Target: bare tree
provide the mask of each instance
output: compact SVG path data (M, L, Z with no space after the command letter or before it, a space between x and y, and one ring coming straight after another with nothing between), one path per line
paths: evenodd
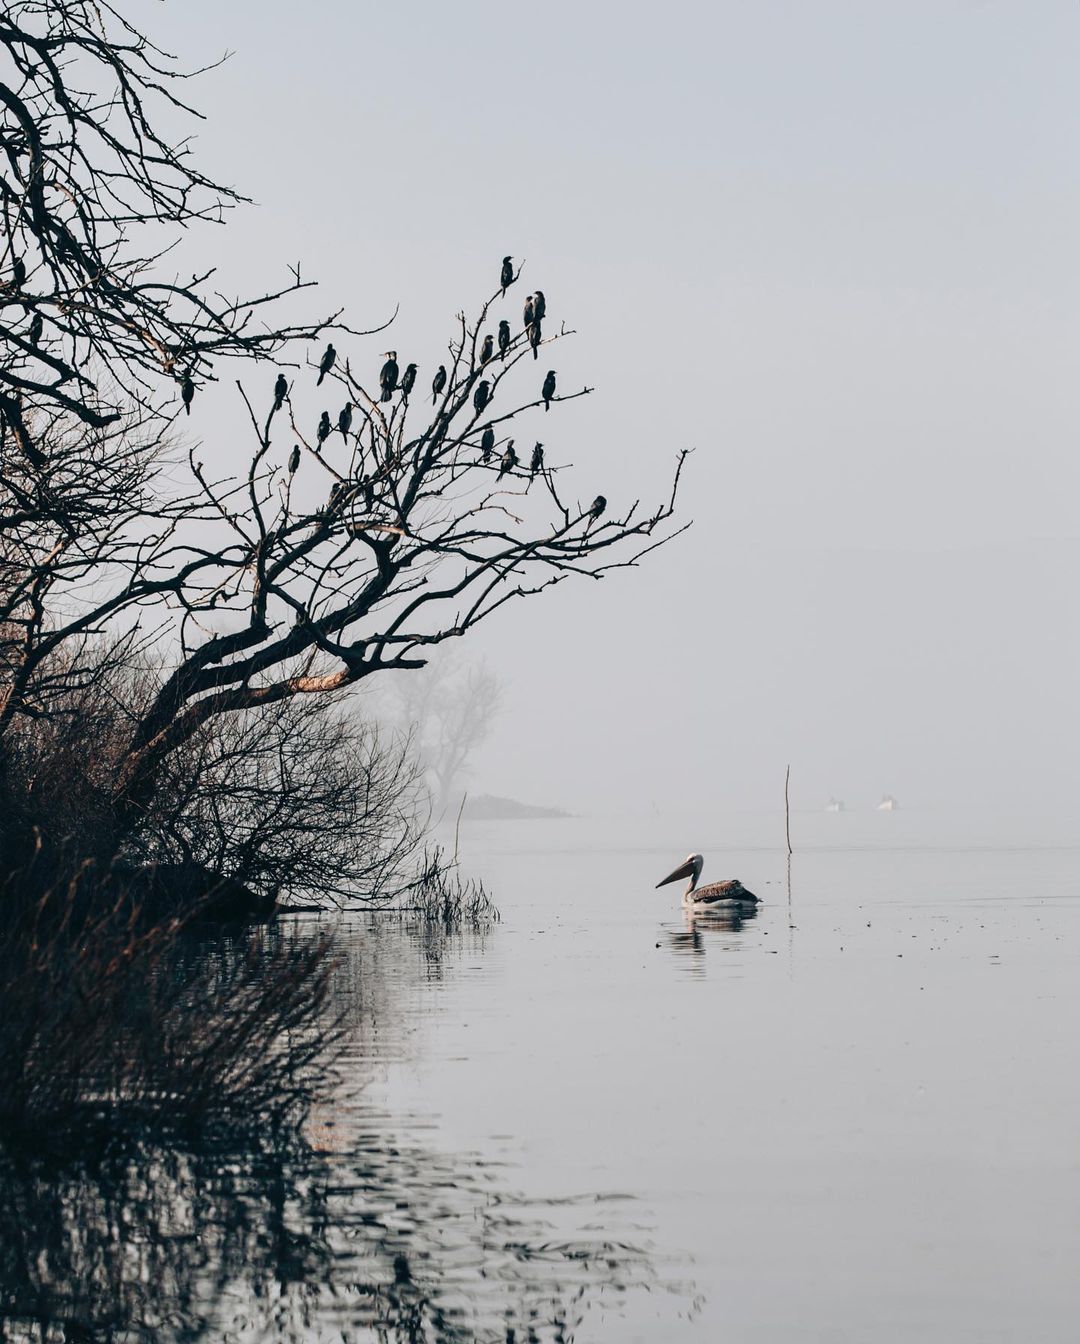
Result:
M439 808L446 808L461 791L472 754L487 740L499 711L502 689L498 676L483 662L463 665L446 651L416 675L396 680L398 719L403 728L411 734L419 758L430 779L433 794Z
M185 406L221 355L257 362L326 326L261 328L255 318L282 290L240 304L212 296L207 275L185 284L161 281L163 229L214 219L238 196L199 174L186 150L155 131L152 107L189 113L172 62L110 8L82 0L14 0L0 22L0 52L9 62L8 82L0 86L0 153L9 282L0 292L0 760L21 720L60 717L101 672L103 655L118 670L154 651L167 670L127 707L127 734L95 786L113 823L113 848L146 824L158 788L176 789L178 763L196 758L215 721L345 689L379 673L421 668L435 649L466 634L511 601L543 592L573 575L597 578L631 565L676 533L674 501L686 453L677 454L670 491L644 509L623 484L593 480L579 497L565 455L552 446L514 447L535 416L592 390L557 391L556 377L537 374L537 355L572 333L553 322L541 291L529 296L523 323L504 316L520 273L506 275L471 319L460 313L430 395L413 362L327 349L297 377L247 374L237 385L251 424L252 449L235 475L217 475L166 433L178 390Z

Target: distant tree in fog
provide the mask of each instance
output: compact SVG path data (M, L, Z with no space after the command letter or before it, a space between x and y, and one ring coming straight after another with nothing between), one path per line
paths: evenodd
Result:
M417 756L429 779L437 807L444 808L464 792L471 759L488 738L501 706L502 687L498 678L484 662L464 666L456 658L444 656L433 660L424 671L396 680L396 716L404 729L411 732Z

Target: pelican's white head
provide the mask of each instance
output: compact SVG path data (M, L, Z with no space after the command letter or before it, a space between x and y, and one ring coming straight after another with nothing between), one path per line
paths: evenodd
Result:
M693 891L703 868L703 855L696 853L691 853L686 860L661 881L657 884L657 888L662 886L685 878L689 879L686 895Z

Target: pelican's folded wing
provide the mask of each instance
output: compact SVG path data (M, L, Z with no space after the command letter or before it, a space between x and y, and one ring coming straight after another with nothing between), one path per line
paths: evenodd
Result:
M731 879L706 885L693 893L693 899L698 903L741 902L749 904L758 902L758 898L737 879Z

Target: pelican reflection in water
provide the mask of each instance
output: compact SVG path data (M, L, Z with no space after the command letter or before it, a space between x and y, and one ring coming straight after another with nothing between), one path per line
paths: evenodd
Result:
M744 887L737 878L708 884L699 888L697 884L704 864L703 855L691 854L682 864L657 884L657 888L682 879L688 879L688 884L683 896L683 905L688 908L702 909L750 907L758 904L759 898Z
M716 934L736 934L757 917L758 906L747 903L739 905L729 903L712 907L683 907L684 928L665 927L662 934L673 951L703 956L706 949L706 936ZM739 945L739 939L718 940L733 948Z

